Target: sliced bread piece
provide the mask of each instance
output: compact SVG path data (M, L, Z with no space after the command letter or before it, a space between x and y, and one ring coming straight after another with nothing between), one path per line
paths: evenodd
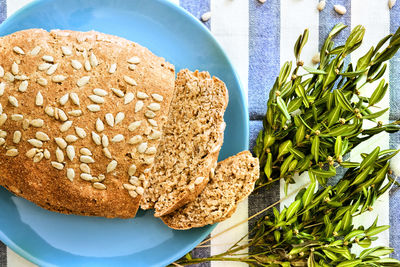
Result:
M209 224L213 224L228 219L235 211L238 203L249 195L254 188L254 185L259 176L259 168L258 159L253 157L249 151L244 151L219 163L216 169L214 177L211 178L209 183L198 197L194 201L189 203L177 210L167 215L161 217L165 224L174 229L180 230L189 229L193 227L201 227Z
M223 134L225 127L223 117L228 101L228 94L225 84L215 77L211 78L208 72L192 72L188 70L182 70L178 73L175 85L175 94L171 103L168 119L164 126L163 133L163 138L160 144L159 151L155 159L155 164L148 176L148 184L141 202L141 209L155 208L155 216L158 217L169 213L194 200L201 192L208 183L210 174L216 165L219 152L223 142Z

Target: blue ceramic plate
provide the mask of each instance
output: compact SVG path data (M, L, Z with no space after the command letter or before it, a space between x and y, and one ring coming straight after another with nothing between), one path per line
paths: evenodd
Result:
M184 68L206 70L225 81L229 90L230 101L225 116L227 127L225 131L225 140L220 156L220 160L248 148L248 118L245 100L238 78L231 64L221 48L208 30L197 20L182 9L167 1L157 0L40 0L27 6L5 21L0 27L0 35L4 35L28 28L43 28L48 30L57 28L84 31L95 30L127 38L149 48L153 52L174 64L177 70ZM12 195L4 189L0 189L0 239L20 255L41 266L164 266L179 258L192 249L211 232L212 226L185 231L171 230L149 212L140 211L137 217L131 220L109 219L58 214L44 210L25 200Z

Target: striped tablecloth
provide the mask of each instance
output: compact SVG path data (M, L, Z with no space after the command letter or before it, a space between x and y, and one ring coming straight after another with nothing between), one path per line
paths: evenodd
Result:
M238 71L248 98L250 122L250 140L251 148L262 125L261 119L266 109L267 94L272 85L282 63L293 58L293 46L297 37L307 27L310 31L309 40L302 57L306 64L311 64L311 58L316 53L330 30L336 23L341 22L349 26L335 41L342 44L345 37L355 25L362 24L367 29L362 48L353 55L354 60L367 51L369 47L390 32L394 32L400 24L400 2L390 11L386 0L329 0L323 12L318 12L316 8L319 0L268 0L263 5L256 0L172 0L198 18L204 13L211 10L212 17L206 24L225 50ZM390 193L382 197L375 207L374 211L359 219L365 223L371 221L379 214L379 224L391 224L390 231L383 232L376 244L389 245L397 249L393 256L400 260L400 190L392 189ZM215 235L224 229L250 216L283 196L283 185L276 184L268 191L253 195L242 203L232 218L218 225L211 235ZM381 102L383 106L390 106L392 111L383 119L392 120L400 119L400 54L390 61L390 71L384 79L390 80L390 94ZM233 230L211 240L210 246L196 250L197 255L207 256L223 250L248 231L249 224L243 224ZM387 135L382 133L367 144L354 150L351 155L355 160L358 153L370 151L376 144L384 148L397 148L400 143L400 134ZM14 253L0 242L0 266L22 267L35 266ZM22 6L33 0L0 0L0 21L4 20ZM348 13L339 16L332 7L337 4L345 6ZM243 266L242 264L206 263L201 266Z

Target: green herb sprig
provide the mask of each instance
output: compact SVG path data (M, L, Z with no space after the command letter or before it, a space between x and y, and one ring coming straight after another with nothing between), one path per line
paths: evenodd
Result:
M282 67L273 87L270 91L266 114L263 121L263 130L259 133L254 151L260 160L261 176L257 183L257 189L280 179L285 179L286 183L285 191L289 183L295 183L293 177L295 173L301 173L307 170L311 171L322 185L326 184L328 178L336 175L336 167L340 165L346 168L353 165L343 161L343 156L360 143L381 132L385 131L391 133L399 130L399 120L393 123L385 124L375 120L383 115L388 109L379 109L375 112L371 111L371 107L375 107L387 92L388 84L382 77L388 65L384 62L390 59L400 49L400 30L383 38L379 43L358 60L355 67L351 62L346 67L345 58L360 46L365 32L364 26L355 26L344 45L334 46L332 38L347 26L338 23L332 30L323 44L320 55L320 63L318 68L306 67L300 59L301 51L308 39L308 29L297 40L294 50L296 61L296 66L292 72L292 62L286 62ZM366 84L379 81L371 97L362 96L360 91ZM363 128L363 120L374 121L377 126L367 129ZM298 74L301 67L306 74Z

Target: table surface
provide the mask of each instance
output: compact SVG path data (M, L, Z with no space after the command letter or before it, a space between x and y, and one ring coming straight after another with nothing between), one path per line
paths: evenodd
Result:
M302 58L305 64L311 64L311 60L332 27L340 22L349 26L335 41L340 44L355 25L362 24L367 29L362 47L352 56L356 59L365 52L375 43L390 32L394 32L400 25L400 2L389 11L387 0L340 0L328 1L325 9L321 13L315 8L320 0L268 0L263 5L256 0L171 0L198 18L205 12L211 11L211 19L205 24L224 48L239 74L248 98L250 122L250 149L254 144L254 140L262 126L261 119L266 109L267 94L272 85L282 63L293 58L293 46L298 36L307 27L310 31L309 41L303 52ZM382 233L375 244L394 247L396 252L392 256L400 260L400 190L393 189L377 202L373 211L358 220L368 224L379 214L379 224L391 224L390 230ZM210 236L214 236L221 231L253 214L284 196L282 185L276 184L267 191L253 195L241 203L232 218L218 225ZM391 106L391 111L383 120L397 120L400 116L400 81L398 77L400 70L400 54L391 60L385 79L390 81L390 94L382 100L382 106ZM210 246L195 250L195 256L206 256L222 251L247 232L249 225L243 224L234 230L212 239ZM352 151L350 157L355 161L359 152L370 152L377 144L383 148L397 148L400 143L400 134L382 134ZM23 267L35 266L17 255L0 242L0 266ZM21 7L33 0L0 0L0 22L5 19ZM343 15L336 14L333 7L336 3L346 7L347 13ZM228 266L223 263L205 263L200 266ZM290 199L284 201L280 206L290 203ZM229 264L229 266L246 266L243 264ZM296 189L292 187L288 191Z

